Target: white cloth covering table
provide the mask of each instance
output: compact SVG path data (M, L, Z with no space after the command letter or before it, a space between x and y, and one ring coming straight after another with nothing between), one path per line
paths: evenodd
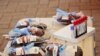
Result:
M80 37L79 41L78 40L75 40L76 42L71 42L76 44L79 45L82 49L83 50L83 56L94 56L94 33L95 33L95 28L92 27L88 27L88 29L89 31L86 34ZM66 28L67 26L65 27L64 25L61 25L60 23L56 22L56 20L54 18L35 18L40 21L39 22L45 23L49 27L47 28L47 33L49 31L49 33L51 33L51 34L48 34L43 37L48 37L53 34L56 35L56 33L59 33L60 29L62 31L64 27ZM9 56L7 55L8 53L7 51L8 51L8 49L11 43L11 41L9 41L3 53L2 53L2 56ZM55 38L59 40L60 38L59 36L53 36L53 38ZM69 43L71 39L69 40ZM60 36L61 34L59 34ZM25 19L25 18L24 18ZM34 19L34 18L33 19ZM67 34L67 33L66 33ZM89 33L89 34L88 34ZM63 35L64 36L64 35ZM67 39L66 39L67 40ZM81 39L81 40L80 39ZM68 42L68 41L67 41ZM64 56L65 56L65 55Z

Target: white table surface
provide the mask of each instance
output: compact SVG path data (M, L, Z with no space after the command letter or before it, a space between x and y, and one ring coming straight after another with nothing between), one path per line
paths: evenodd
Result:
M67 26L66 27L60 24L57 22L56 24L54 18L36 18L37 20L40 20L40 22L42 22L50 26L46 29L51 30L51 33L54 34L55 36L60 36L60 37L54 37L60 39L60 37L63 37L64 36L65 39L67 34L64 33L60 33L60 31L63 32L64 29L66 29ZM88 32L85 35L81 36L79 39L81 38L81 40L80 41L91 35L91 34L95 32L95 28L92 28L92 27L88 27ZM8 56L7 53L9 47L10 47L11 41L9 41L3 53L2 53L2 56ZM81 44L78 45L82 46L83 50L84 48L86 49L87 47L86 48L85 47L83 47L83 42L84 42L84 43L87 42L88 39L85 42L83 41L83 42L81 42ZM93 42L88 41L89 43L93 43ZM78 39L76 40L76 39L72 39L75 40L77 42ZM92 47L93 45L90 45ZM87 55L84 55L84 56L87 56ZM55 26L57 26L57 28ZM93 39L92 37L91 39ZM92 52L94 51L92 50ZM55 29L56 29L56 32ZM55 33L52 33L55 32ZM70 41L70 40L67 40ZM57 30L59 30L57 31ZM58 34L60 34L58 35ZM87 36L85 37L85 36ZM34 19L34 18L33 18ZM53 29L54 28L54 29ZM52 31L53 30L53 31ZM66 32L66 31L65 31ZM68 32L67 33L68 33ZM64 34L64 35L63 34ZM70 35L69 35L70 36ZM61 38L62 39L62 38ZM83 38L83 39L82 38ZM90 38L89 38L90 39ZM91 41L92 41L92 40ZM72 41L73 42L73 41Z
M73 38L72 34L72 30L71 32L70 27L72 25L69 25L53 33L54 36L55 34L55 38L57 38L68 42L75 43L82 41L82 40L91 35L93 35L94 31L95 33L95 28L93 27L87 27L87 33L77 38Z

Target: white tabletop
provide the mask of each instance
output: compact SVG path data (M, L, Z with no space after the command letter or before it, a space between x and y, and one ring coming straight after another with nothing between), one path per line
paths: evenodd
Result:
M58 36L54 38L56 38L67 41L74 43L78 42L84 39L88 36L89 36L95 32L95 28L91 27L87 27L87 33L86 34L82 36L77 39L71 38L71 35L70 30L66 29L71 25L66 26L59 24L61 23L56 22L54 18L30 18L32 19L36 19L40 21L41 22L45 23L48 27L47 29L51 31L51 34L56 35L54 36ZM7 56L9 55L6 55L9 47L10 47L11 41L9 41L4 51L3 56ZM24 19L25 19L25 18L24 17ZM27 19L27 18L26 17L26 19ZM56 29L56 30L55 31L55 29ZM52 30L53 30L53 31L52 32Z

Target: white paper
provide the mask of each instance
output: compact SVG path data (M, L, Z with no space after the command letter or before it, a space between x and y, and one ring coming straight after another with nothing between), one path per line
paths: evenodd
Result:
M22 43L22 39L21 38L17 38L16 41L18 44Z
M39 52L39 47L33 47L28 50L29 54L38 54Z
M68 20L69 19L68 16L62 16L63 21L64 20Z
M36 37L38 36L29 36L31 42L32 41L36 41Z
M24 38L24 42L27 43L32 41L36 41L36 37L38 36L24 36L26 37L21 37L16 39L16 41L18 44L23 43L22 40L22 38Z
M24 53L24 51L22 47L18 47L20 48L16 48L16 55L23 55Z
M55 44L54 46L53 52L53 56L57 56L58 48Z

